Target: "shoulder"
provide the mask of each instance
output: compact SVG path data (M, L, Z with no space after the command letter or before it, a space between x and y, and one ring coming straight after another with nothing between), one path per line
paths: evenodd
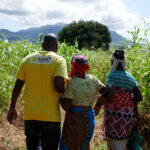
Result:
M38 56L39 54L39 52L35 52L35 53L30 54L26 56L23 60L24 61L26 61L35 56Z
M91 74L87 74L88 76L88 78L96 80L100 80L98 78Z
M61 56L54 52L49 52L51 53L47 53L56 59L55 60L61 61L65 61L65 59Z
M115 76L116 72L111 72L107 74L107 78L109 78Z
M130 74L132 73L130 73L126 71L125 73L129 76L132 77L134 77Z
M54 61L52 62L58 65L63 66L65 67L66 65L66 61L63 57L56 54L55 54L54 58L52 55Z
M86 74L87 77L85 78L89 80L94 80L95 81L97 79L94 75L90 74Z
M27 55L26 58L30 58L30 57L39 55L39 52L34 52L34 53Z
M109 77L117 77L125 75L127 73L124 71L114 71L116 72L111 72L106 76Z
M101 82L98 78L91 74L88 74L89 78L95 82L93 83L101 83Z
M132 75L128 72L126 72L127 76L133 80L134 81L136 81L133 75Z

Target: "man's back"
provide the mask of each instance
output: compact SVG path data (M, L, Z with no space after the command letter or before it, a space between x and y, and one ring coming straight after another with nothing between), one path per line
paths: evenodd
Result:
M19 96L25 83L25 97L24 118L25 132L27 149L38 149L49 150L51 149L56 150L58 149L58 147L60 136L60 121L59 98L59 94L63 93L65 89L64 83L64 79L69 77L67 75L67 70L66 61L61 57L56 54L58 49L58 40L56 35L50 33L44 36L44 40L42 44L43 51L37 52L26 57L22 63L17 74L17 77L15 85L13 89L12 94L11 102L7 117L8 121L12 124L17 117L16 103Z
M60 122L59 101L59 93L55 91L54 82L54 77L57 76L61 76L65 78L67 78L66 64L64 59L56 54L57 53L46 51L41 51L30 55L25 58L17 74L17 78L21 80L25 81L26 86L25 87L25 100L24 115L24 119L27 120L34 120L49 121Z

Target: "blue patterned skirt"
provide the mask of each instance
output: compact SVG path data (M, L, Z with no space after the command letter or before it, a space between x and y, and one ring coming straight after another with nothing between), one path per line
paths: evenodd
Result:
M64 122L62 134L60 144L60 150L89 150L90 148L89 143L93 135L94 128L95 122L94 115L95 117L94 111L92 108L86 107L71 107L70 111L66 112L65 120Z

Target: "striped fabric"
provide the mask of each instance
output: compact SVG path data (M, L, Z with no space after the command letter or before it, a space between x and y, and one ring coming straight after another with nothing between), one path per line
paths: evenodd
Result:
M107 85L111 85L109 84L116 86L114 87L118 87L125 88L131 90L135 87L138 86L136 81L133 76L129 73L125 71L117 71L113 72L110 72L107 77L106 82Z

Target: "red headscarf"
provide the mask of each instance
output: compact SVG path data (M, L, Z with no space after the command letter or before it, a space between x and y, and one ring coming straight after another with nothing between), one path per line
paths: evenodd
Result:
M85 76L85 72L89 70L89 67L87 59L83 56L81 55L77 55L73 56L71 63L71 70L69 75L70 75L72 79L74 76L82 78Z

